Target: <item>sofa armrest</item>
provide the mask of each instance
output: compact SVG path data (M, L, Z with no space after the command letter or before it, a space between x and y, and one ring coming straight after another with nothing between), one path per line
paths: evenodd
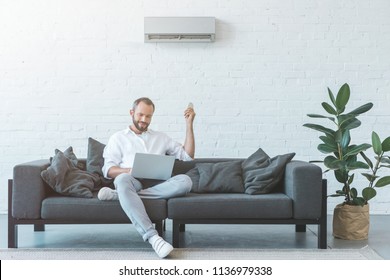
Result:
M45 170L49 165L49 160L37 160L17 165L13 168L13 181L12 204L12 217L19 219L39 219L41 216L41 208L42 202L46 195L47 187L41 177L41 171Z
M316 219L321 217L322 201L322 194L323 190L322 185L322 169L318 166L307 162L299 161L291 161L286 166L284 182L285 193L293 199L293 216L297 219Z

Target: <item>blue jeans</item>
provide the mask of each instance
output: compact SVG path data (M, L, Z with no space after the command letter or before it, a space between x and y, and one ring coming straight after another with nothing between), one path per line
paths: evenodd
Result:
M126 214L134 225L136 229L141 235L144 241L146 241L151 237L157 234L157 233L149 217L146 212L144 205L141 199L167 199L184 195L191 191L192 181L189 176L183 174L175 176L159 184L143 190L141 182L129 174L124 173L117 176L114 181L114 184L117 191L120 204Z

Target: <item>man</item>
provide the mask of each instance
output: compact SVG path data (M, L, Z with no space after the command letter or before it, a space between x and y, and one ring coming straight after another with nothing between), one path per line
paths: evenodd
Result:
M98 194L99 200L114 200L119 199L122 208L144 240L149 242L159 257L163 258L169 255L173 248L169 243L159 236L147 214L141 198L156 199L166 199L184 195L190 191L192 186L192 181L188 176L183 174L175 176L155 186L149 188L143 189L142 183L131 175L134 158L136 153L146 153L174 155L178 160L193 160L195 151L195 144L193 128L193 122L195 117L195 113L191 105L184 111L184 115L186 122L186 135L184 145L178 143L163 133L148 129L151 122L155 107L153 103L149 98L144 97L136 100L130 112L132 119L132 124L124 130L118 132L111 136L106 146L103 154L104 160L104 165L102 169L104 176L108 178L114 178L115 190L106 187L101 189Z

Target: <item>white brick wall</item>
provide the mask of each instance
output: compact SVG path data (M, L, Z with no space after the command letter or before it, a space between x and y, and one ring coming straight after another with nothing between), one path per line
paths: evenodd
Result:
M295 151L297 160L313 160L323 156L315 149L319 141L315 132L301 126L310 120L305 114L321 111L320 103L327 98L327 86L336 91L345 81L351 85L354 106L371 101L376 105L363 119L363 127L352 135L357 143L369 140L370 131L374 129L382 136L389 135L390 106L390 0L359 1L351 0L287 0L283 1L235 0L151 0L147 1L101 0L66 0L0 1L0 208L0 212L6 212L7 179L11 178L13 165L31 160L51 157L55 148L65 149L71 144L79 157L86 157L87 139L90 135L104 143L113 132L128 125L128 111L133 100L140 96L149 96L155 101L157 108L152 127L165 131L179 141L184 138L182 111L190 100L194 103L197 112L196 125L197 157L247 157L260 146L272 156ZM143 16L192 16L215 16L217 20L217 39L216 43L170 44L143 44ZM379 191L379 195L371 205L372 213L390 214L390 188ZM333 177L328 174L330 194L337 188ZM339 200L330 198L329 203L330 212Z

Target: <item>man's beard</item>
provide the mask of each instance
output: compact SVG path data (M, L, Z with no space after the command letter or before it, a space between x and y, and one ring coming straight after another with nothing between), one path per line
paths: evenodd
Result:
M136 121L134 117L133 118L133 123L137 130L143 132L147 131L149 124L145 122L140 122ZM145 124L145 126L143 127L140 126L139 123Z

